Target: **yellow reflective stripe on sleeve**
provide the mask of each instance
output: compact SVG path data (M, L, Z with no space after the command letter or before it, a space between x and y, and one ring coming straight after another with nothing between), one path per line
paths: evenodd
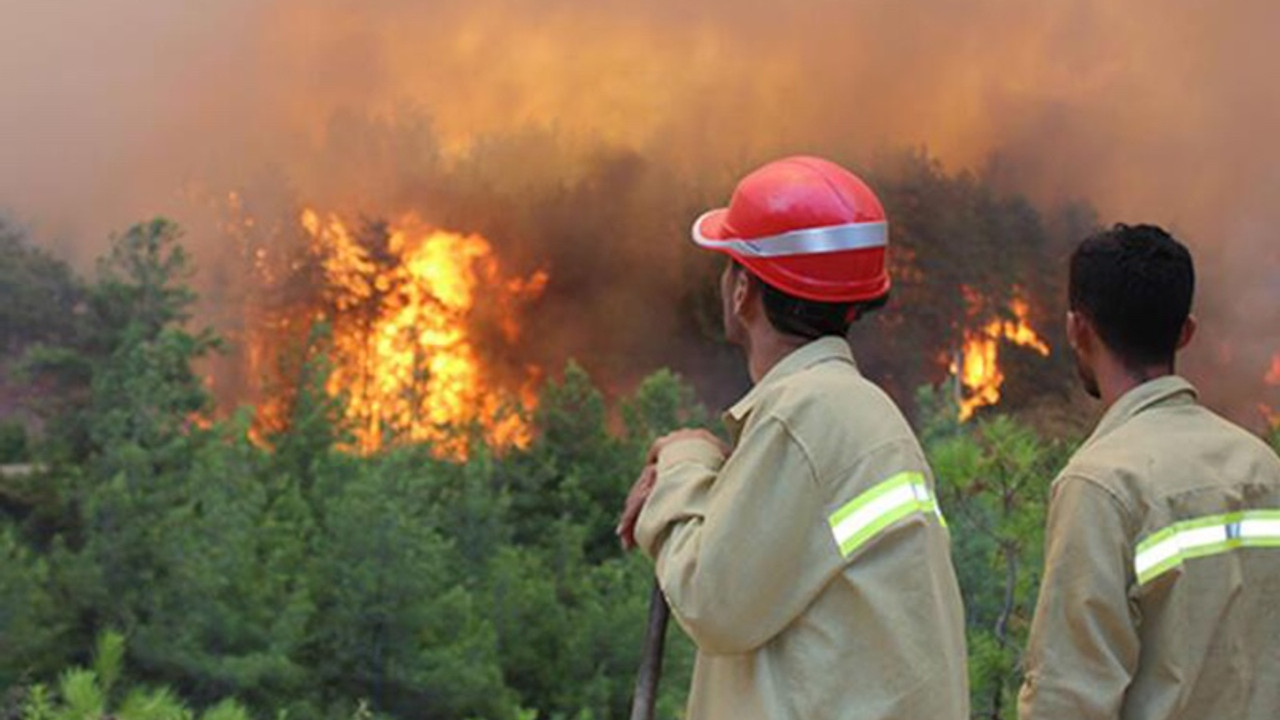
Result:
M868 542L885 528L915 512L934 514L945 528L946 523L922 473L909 471L899 473L864 492L841 507L827 519L842 556L846 558Z
M1280 547L1280 510L1247 510L1180 521L1160 530L1144 539L1135 549L1134 568L1139 584L1145 584L1189 559L1222 553L1241 547Z

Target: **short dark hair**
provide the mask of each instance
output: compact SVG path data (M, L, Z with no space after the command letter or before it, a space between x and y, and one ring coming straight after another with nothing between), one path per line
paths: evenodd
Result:
M1159 226L1145 224L1135 225L1116 224L1085 239L1075 250L1070 260L1069 299L1070 309L1088 318L1103 342L1131 369L1172 363L1183 327L1190 312L1195 282L1193 262L1189 250Z
M772 286L735 261L735 266L748 273L752 282L757 283L762 290L762 302L766 316L774 329L782 333L809 339L815 339L827 335L846 336L852 323L867 313L882 308L888 302L889 292L868 301L848 302L826 302L809 300L789 294Z

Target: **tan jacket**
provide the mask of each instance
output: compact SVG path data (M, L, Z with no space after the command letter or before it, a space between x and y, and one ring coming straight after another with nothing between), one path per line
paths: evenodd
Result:
M962 604L949 553L949 537L933 499L932 476L914 435L890 399L858 372L846 342L830 336L813 342L785 357L725 417L736 446L726 460L705 440L685 440L666 446L659 459L657 485L639 518L636 534L640 546L656 561L657 576L678 621L699 647L687 716L693 720L818 719L963 720L968 713Z
M1280 459L1261 441L1197 404L1193 387L1177 376L1150 381L1124 395L1108 412L1053 485L1047 531L1045 573L1030 637L1026 679L1020 697L1020 720L1101 719L1150 720L1275 720L1280 717Z

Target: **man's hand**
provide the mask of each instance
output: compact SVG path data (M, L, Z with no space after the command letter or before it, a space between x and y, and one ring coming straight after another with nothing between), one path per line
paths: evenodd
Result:
M731 449L725 442L708 430L700 428L687 428L674 431L655 440L650 449L648 455L647 462L651 464L656 463L661 452L666 446L674 442L683 440L698 439L711 443L719 450L722 456L727 456Z
M630 550L636 546L634 534L637 519L655 484L657 477L656 464L650 463L645 466L639 477L633 485L625 502L621 517L615 531L619 538L624 550Z
M706 429L682 429L669 433L654 441L648 453L645 467L629 492L620 520L615 530L625 551L636 547L634 533L636 522L657 481L657 462L663 448L676 441L692 439L700 439L711 443L724 455L728 455L730 448L726 443Z

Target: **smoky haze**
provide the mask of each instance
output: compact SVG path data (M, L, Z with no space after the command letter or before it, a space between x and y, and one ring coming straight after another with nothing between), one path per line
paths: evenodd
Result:
M231 190L266 225L282 228L299 203L366 218L415 210L444 225L485 232L519 270L550 264L549 304L564 317L588 295L595 324L554 330L555 341L577 351L604 344L603 363L643 365L650 359L611 334L608 309L640 296L660 306L689 275L685 228L697 208L725 200L737 175L772 156L793 151L867 158L889 147L923 147L950 169L972 169L1045 205L1084 199L1104 221L1152 221L1169 227L1192 246L1202 271L1198 307L1204 331L1187 364L1211 401L1242 418L1253 410L1270 357L1280 349L1280 245L1272 235L1280 216L1280 90L1273 78L1280 38L1280 4L1267 0L1230 3L1085 0L1071 3L832 0L757 1L487 0L448 1L232 0L198 4L142 0L39 2L2 0L0 58L0 212L28 227L33 237L83 267L104 248L108 234L150 214L165 213L183 223L207 273L235 273L218 228ZM619 255L626 272L594 260L575 267L575 246L610 242L609 223L632 224ZM658 312L631 320L630 333L663 334L668 323ZM563 216L525 221L531 198L560 204ZM671 187L695 189L682 198L668 197Z

